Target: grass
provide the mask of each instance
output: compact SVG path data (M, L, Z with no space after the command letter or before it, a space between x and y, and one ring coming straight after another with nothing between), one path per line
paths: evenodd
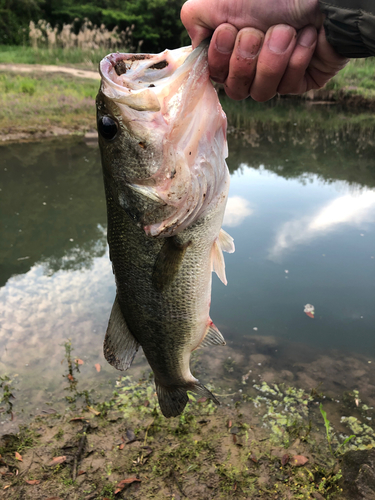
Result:
M375 95L375 62L374 58L368 58L366 59L354 59L329 82L326 88L338 91L342 89L354 94L359 94L367 98L373 98Z
M80 133L96 128L95 117L95 98L98 88L98 82L62 74L44 74L40 73L22 74L3 71L0 75L0 130L3 135L11 133L25 133L32 134L39 132L47 134L55 127L66 129L71 133ZM266 104L248 100L237 102L222 96L221 101L228 118L228 123L232 129L261 134L273 130L278 130L303 133L311 128L318 130L351 133L356 130L372 132L375 125L375 118L369 112L360 112L356 109L342 111L336 106L311 106L300 100L275 99ZM96 69L100 60L106 53L107 49L87 49L37 48L17 46L0 46L0 63L60 64L90 69ZM371 59L361 60L352 60L325 88L338 97L343 94L360 96L366 99L375 99L375 62Z
M51 49L47 48L35 48L27 46L12 46L0 45L0 63L13 64L33 64L56 65L60 65L77 66L81 68L92 69L97 69L99 62L110 50L104 48L96 49L81 49L75 48L73 49L56 47Z
M67 128L71 131L82 131L95 128L95 107L94 100L98 90L98 81L76 78L63 74L40 74L22 75L2 72L0 76L0 130L4 133L45 130L55 127Z

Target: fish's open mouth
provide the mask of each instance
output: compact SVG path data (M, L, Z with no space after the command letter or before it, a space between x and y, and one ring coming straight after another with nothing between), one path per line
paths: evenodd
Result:
M192 51L192 47L185 47L181 49L171 50L166 50L159 54L136 54L114 53L110 54L103 59L100 64L100 73L105 80L123 91L129 90L132 91L156 87L163 84L183 63Z

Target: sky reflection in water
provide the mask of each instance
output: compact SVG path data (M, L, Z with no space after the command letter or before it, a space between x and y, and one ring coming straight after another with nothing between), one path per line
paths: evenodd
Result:
M303 343L318 351L335 348L374 355L373 326L375 322L375 190L361 182L361 178L351 183L312 172L293 175L280 164L276 146L271 160L269 142L254 147L237 139L230 139L228 164L232 173L231 190L223 227L235 238L236 254L225 255L228 283L226 288L214 277L211 316L228 340L238 344L257 329L257 334ZM69 338L73 339L74 355L83 359L82 376L94 387L120 375L102 357L102 343L115 292L114 280L105 243L105 212L99 155L96 148L89 148L80 139L39 144L14 145L3 147L0 162L1 211L5 216L1 249L0 292L0 374L18 375L19 385L31 387L24 398L37 400L63 390L61 362L64 354L63 343ZM309 319L302 310L307 302L316 307L316 319ZM294 145L290 139L288 150L289 166L293 161ZM365 164L373 171L374 162L370 152ZM93 364L100 362L103 371L97 375ZM329 173L329 151L324 158ZM146 366L141 355L137 366ZM22 200L14 195L15 191L22 193ZM262 153L268 159L262 164ZM304 156L309 157L308 145Z

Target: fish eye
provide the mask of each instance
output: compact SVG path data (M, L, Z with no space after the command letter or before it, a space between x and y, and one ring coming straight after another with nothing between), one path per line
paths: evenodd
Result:
M119 128L118 124L114 119L109 116L103 116L99 118L98 123L98 130L100 134L103 138L107 140L111 140L114 139L117 134Z

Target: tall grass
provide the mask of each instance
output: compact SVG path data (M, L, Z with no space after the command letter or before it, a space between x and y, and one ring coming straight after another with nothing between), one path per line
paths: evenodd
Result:
M109 52L118 50L124 52L139 52L142 45L142 40L135 46L133 42L133 34L134 24L121 31L116 27L111 30L107 29L105 25L97 26L86 19L78 29L78 19L71 24L64 24L61 28L57 26L53 27L43 19L35 23L31 21L29 27L29 39L30 45L24 46L12 46L6 45L0 46L0 63L43 64L70 64L79 65L89 68L97 68L98 62Z
M62 25L61 30L58 26L52 27L46 20L39 20L36 24L30 20L29 31L29 37L31 45L34 49L39 47L52 49L59 48L67 49L96 50L103 48L110 50L116 50L121 47L125 51L133 52L140 49L142 42L141 40L136 48L133 44L133 35L134 25L130 26L120 32L118 27L114 27L110 32L103 23L99 28L86 18L76 33L76 25L78 18L75 23Z

